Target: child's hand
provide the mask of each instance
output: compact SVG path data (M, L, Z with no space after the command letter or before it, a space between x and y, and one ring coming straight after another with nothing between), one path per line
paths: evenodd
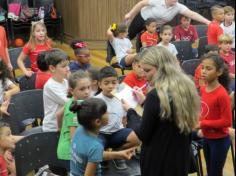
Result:
M120 159L130 160L135 153L135 148L131 148L129 149L124 150L120 151L119 150L119 154L121 158Z
M10 102L11 101L7 100L3 102L0 108L1 113L5 114L9 116L10 115L8 111L7 112L8 108L8 107L10 103Z
M16 172L15 161L14 157L13 157L11 152L7 150L4 154L4 158L6 162L8 171L10 171L11 175L12 176L16 176Z
M140 89L140 88L135 86L134 88L133 86L133 94L134 96L137 100L140 105L143 104L146 98L146 97L143 93L142 89Z
M26 77L31 77L32 76L34 72L32 71L28 71L28 70L24 73Z
M129 104L123 99L121 99L121 102L123 107L126 112L131 108Z
M9 64L7 66L10 71L14 70L13 69L13 67L11 63L7 63Z

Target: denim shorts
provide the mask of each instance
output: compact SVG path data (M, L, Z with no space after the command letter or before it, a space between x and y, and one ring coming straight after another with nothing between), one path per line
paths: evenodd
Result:
M119 63L122 68L127 67L129 66L127 65L126 64L125 60L126 56L124 57L120 60L120 63Z
M132 129L128 128L123 128L118 131L111 134L99 133L99 135L98 136L102 143L105 149L108 148L113 148L115 149L120 147L125 144L129 135L132 131Z

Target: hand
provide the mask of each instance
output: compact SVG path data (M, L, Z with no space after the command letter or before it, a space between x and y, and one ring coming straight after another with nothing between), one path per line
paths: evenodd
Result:
M204 136L201 129L197 131L197 136L201 138L205 137Z
M123 99L121 99L121 102L123 107L126 112L131 108L129 104Z
M8 107L10 103L11 102L7 100L3 102L0 108L1 113L5 114L9 116L10 115L8 111L7 112L8 108Z
M13 157L11 152L10 151L6 151L4 154L4 158L6 162L8 171L10 171L10 175L12 176L16 176L16 170L15 161L14 157Z
M9 64L7 66L10 71L14 70L13 69L13 67L11 63L7 63Z
M143 104L146 98L146 96L145 96L140 88L135 86L134 88L133 86L133 94L137 100L140 105Z
M32 71L28 71L28 70L24 73L26 77L31 77L32 76L34 72Z
M130 160L135 153L135 148L129 148L131 149L121 150L123 151L118 151L119 155L120 155L120 159Z
M10 101L11 96L9 92L7 91L3 93L3 101Z
M124 18L126 24L128 24L131 18L130 12L129 14L128 12L125 16L125 20Z

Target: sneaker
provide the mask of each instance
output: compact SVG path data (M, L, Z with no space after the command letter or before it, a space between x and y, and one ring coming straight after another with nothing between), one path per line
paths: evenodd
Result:
M126 164L125 160L121 160L115 159L116 160L112 160L114 165L116 169L120 170L124 170L128 168Z

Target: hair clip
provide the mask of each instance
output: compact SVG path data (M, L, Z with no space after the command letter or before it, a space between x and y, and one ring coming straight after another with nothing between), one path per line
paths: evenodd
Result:
M87 44L84 42L79 42L74 45L76 48L83 48L87 47Z
M112 23L111 28L112 31L115 31L117 28L117 24L116 23Z
M31 24L33 26L39 23L44 23L44 20L42 19L38 21L32 21Z

